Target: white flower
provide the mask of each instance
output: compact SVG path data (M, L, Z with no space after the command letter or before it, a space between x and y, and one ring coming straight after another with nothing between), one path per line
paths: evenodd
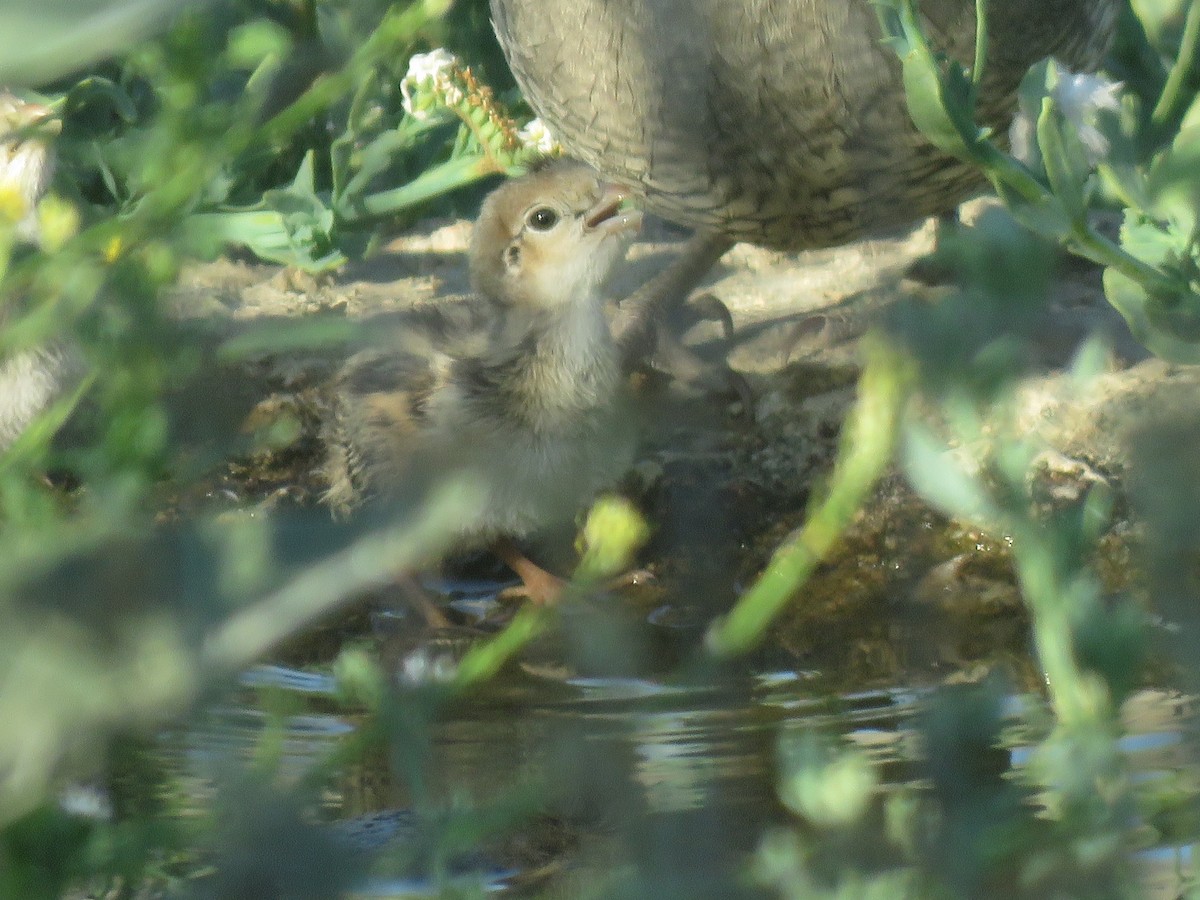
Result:
M414 92L430 89L446 103L452 105L462 101L464 93L452 82L451 75L461 64L459 58L444 48L439 48L428 53L414 55L410 60L407 72L400 86L403 99L403 107L408 114L422 120L430 116L428 109L423 108L420 99Z
M1094 124L1097 114L1103 110L1115 110L1119 108L1119 92L1123 85L1095 74L1075 74L1063 69L1052 94L1065 119L1074 126L1091 162L1095 164L1108 152L1108 141Z
M1057 76L1050 95L1063 117L1073 128L1083 146L1089 163L1094 166L1108 153L1108 141L1094 124L1098 113L1103 110L1117 110L1120 104L1119 93L1124 84L1093 74L1077 74L1057 65ZM1039 111L1027 108L1023 102L1021 111L1014 120L1009 132L1010 144L1014 156L1026 163L1033 161L1036 155L1034 151L1036 124Z
M534 118L523 127L518 133L518 137L526 148L545 154L553 153L558 144L549 129L540 118Z
M448 74L450 70L460 64L457 56L445 48L438 48L428 53L420 54L415 54L411 57L405 79L420 83L426 79L436 79L441 76Z
M453 106L461 103L465 96L464 91L456 84L448 78L434 83L437 89L438 95L444 104L448 106Z

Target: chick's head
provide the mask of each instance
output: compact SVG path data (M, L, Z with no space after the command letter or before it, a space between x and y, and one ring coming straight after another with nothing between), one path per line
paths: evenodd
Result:
M624 190L600 181L589 167L570 161L556 161L501 186L486 199L476 224L471 247L471 277L476 291L503 304L534 310L557 310L588 297L606 280L640 225L641 213L621 208L628 195Z

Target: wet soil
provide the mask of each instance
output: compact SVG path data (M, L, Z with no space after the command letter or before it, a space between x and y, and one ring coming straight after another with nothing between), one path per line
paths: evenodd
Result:
M803 522L809 496L831 469L844 417L855 396L859 337L904 296L934 296L940 290L908 277L934 240L930 222L909 235L802 254L783 254L743 245L730 250L699 292L723 302L733 317L734 335L726 342L717 323L699 318L686 331L686 340L706 359L726 358L752 387L752 409L736 396L686 388L651 372L634 376L644 450L619 489L635 501L655 530L640 560L659 580L625 594L628 615L692 639L759 573L774 548ZM230 258L188 269L172 300L180 318L250 349L206 372L204 388L184 397L242 397L230 422L254 440L180 501L181 510L215 496L241 504L314 506L320 503L320 389L349 350L343 340L315 348L277 340L300 322L366 326L413 305L449 301L468 290L464 259L471 225L464 221L430 221L388 243L374 257L321 277ZM795 667L839 672L845 684L894 683L900 673L923 673L935 679L960 677L981 659L1025 668L1026 625L1004 537L949 519L923 502L894 471L882 481L844 539L777 625L768 654ZM1034 492L1049 504L1073 501L1098 480L1121 488L1131 436L1147 419L1170 417L1175 405L1189 408L1200 374L1144 358L1104 299L1096 269L1067 261L1061 267L1035 373L1022 383L1019 427L1045 441ZM678 254L685 235L652 222L611 291L622 296ZM1112 345L1107 372L1081 390L1065 370L1081 340L1099 330ZM1130 525L1120 518L1105 543L1101 569L1113 590L1130 584ZM322 656L370 618L360 610L326 632L327 641L301 641L297 653Z

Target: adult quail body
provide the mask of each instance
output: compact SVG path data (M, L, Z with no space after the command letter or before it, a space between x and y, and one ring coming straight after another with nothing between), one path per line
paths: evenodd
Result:
M490 0L494 26L510 66L528 101L569 153L595 167L602 175L643 195L646 209L699 232L677 286L699 277L731 243L744 240L781 250L830 246L953 209L981 180L971 169L930 147L910 122L894 52L880 43L880 28L870 0ZM1051 54L1076 71L1094 68L1107 50L1121 0L993 0L989 4L989 43L979 111L986 124L1004 128L1016 107L1015 90L1029 65ZM973 57L975 33L975 0L924 0L919 4L933 45L967 63Z
M550 524L569 522L580 505L622 473L632 458L632 436L618 402L622 379L600 289L640 223L640 213L619 208L627 192L599 182L592 169L563 160L501 186L486 199L475 227L469 261L475 296L461 303L412 311L392 339L352 356L336 379L331 414L326 426L328 503L343 513L371 494L385 498L425 479L444 473L474 477L486 493L482 512L461 524L461 545L495 544L537 600L550 599L556 581L511 550L507 538L522 537Z

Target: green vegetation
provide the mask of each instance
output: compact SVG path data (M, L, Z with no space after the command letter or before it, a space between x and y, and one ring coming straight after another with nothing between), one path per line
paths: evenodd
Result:
M37 239L22 240L23 201L0 187L0 359L37 348L66 347L82 374L0 459L0 898L193 896L332 897L354 886L371 864L316 821L323 789L367 758L378 755L417 800L437 805L426 771L432 728L536 639L589 612L579 596L629 563L647 528L623 503L600 504L584 526L585 552L564 612L525 609L500 634L477 642L448 677L401 689L384 662L358 646L344 649L335 665L340 707L358 716L358 727L302 773L285 773L283 742L295 699L266 689L251 758L225 772L215 797L179 790L155 745L162 731L202 719L232 690L239 673L405 567L442 550L474 501L471 483L446 483L391 520L335 528L324 509L241 510L201 503L168 513L182 487L250 444L220 429L238 410L171 404L210 369L283 348L318 348L346 340L345 321L280 327L232 340L169 313L164 296L187 264L222 254L247 255L317 274L372 253L381 237L430 212L470 212L482 179L523 168L536 154L479 2L302 0L176 5L151 0L21 1L0 8L0 84L23 85L61 121L54 187L37 208ZM1104 485L1049 508L1032 495L1040 446L1020 429L1018 388L1050 289L1054 244L1103 265L1106 296L1149 350L1173 362L1200 362L1200 102L1200 4L1140 1L1126 18L1111 68L1125 84L1118 103L1102 90L1082 119L1063 93L1074 77L1047 62L1026 79L1024 105L1035 114L1029 153L1019 160L973 122L974 71L940 59L925 45L908 0L877 0L881 19L902 59L913 117L943 149L978 163L1008 207L945 237L938 255L958 286L937 304L903 303L868 342L858 404L844 430L844 452L809 515L731 612L697 637L677 680L713 688L758 643L865 501L878 477L893 463L934 508L1009 539L1046 692L1009 707L1014 687L1001 677L932 694L917 722L922 745L913 782L884 789L877 766L837 737L812 731L780 737L778 792L786 822L756 837L752 862L734 877L740 891L785 897L1130 897L1138 892L1131 851L1159 841L1195 842L1195 785L1139 785L1120 747L1122 705L1145 677L1151 617L1134 597L1104 594L1096 552L1118 502ZM1185 450L1200 436L1200 417L1146 431L1131 466L1128 500L1145 532L1145 590L1185 632L1198 625L1195 582L1200 471ZM570 792L552 778L503 790L486 804L445 808L426 852L444 897L478 896L483 888L452 878L453 863ZM113 815L80 816L60 800L69 784L103 782ZM613 864L573 896L639 896L637 878ZM1082 390L1098 374L1104 349L1094 340L1078 352L1071 374ZM618 658L623 635L587 619L590 654ZM1200 667L1193 641L1172 649L1186 688ZM1094 225L1093 208L1118 209L1124 221L1116 241ZM1016 729L1032 751L1018 770L999 749ZM412 56L448 45L464 63L432 55L410 70Z

